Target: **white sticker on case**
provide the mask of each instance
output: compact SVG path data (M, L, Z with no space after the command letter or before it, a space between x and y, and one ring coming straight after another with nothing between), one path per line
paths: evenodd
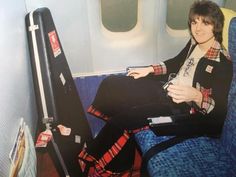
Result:
M75 143L81 143L81 136L77 135L75 135Z
M62 81L63 87L65 85L66 81L62 73L61 73L59 77L60 77L61 83Z

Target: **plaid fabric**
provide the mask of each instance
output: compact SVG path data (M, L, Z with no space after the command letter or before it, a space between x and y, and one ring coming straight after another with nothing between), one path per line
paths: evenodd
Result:
M221 47L219 43L218 42L214 42L213 46L209 49L205 55L206 58L210 60L214 60L219 62L220 60L220 49Z
M229 54L222 44L221 46L219 42L215 41L212 46L207 52L204 57L210 60L216 61L219 62L220 60L220 53L223 53L226 57L227 59L231 60ZM201 92L203 97L201 107L203 109L208 113L212 111L213 110L215 106L215 102L213 98L210 97L212 93L212 89L206 89L199 85L201 84L197 83L196 88ZM194 40L192 40L192 45L194 42Z
M124 131L123 135L119 138L109 150L98 160L98 164L96 169L99 171L102 171L107 164L119 153L126 143L130 137L130 136L127 131Z
M165 64L162 62L160 64L156 65L152 65L152 66L154 70L154 75L159 75L166 74L167 73L167 69Z
M110 118L109 117L101 112L95 108L94 108L92 104L88 109L87 112L105 121L106 121Z
M219 43L220 42L215 41L211 47L207 52L204 57L210 60L218 61L219 63L220 59L220 52L224 54L227 59L231 60L230 57L229 53L227 51L224 46ZM193 38L191 41L192 45L195 45L196 43L196 42Z
M230 60L230 58L229 54L225 48L216 41L215 41L211 48L208 50L205 56L207 58L211 60L214 60L219 62L220 60L220 52L222 52L226 57L226 58Z
M149 126L146 126L136 129L130 131L130 133L136 134L137 133L144 130L150 129L150 127Z
M86 149L83 149L80 153L78 157L78 161L83 172L85 171L87 163L85 162L88 162L93 165L89 167L88 177L116 177L140 177L141 158L138 154L137 150L136 153L135 157L140 159L135 159L135 162L132 168L120 173L110 171L105 169L106 165L108 165L112 160L121 150L124 146L130 137L130 134L126 131L124 131L123 135L119 138L107 152L99 159L98 160L86 152Z
M201 92L203 97L202 100L201 108L205 110L206 110L207 114L208 113L213 110L213 109L215 106L215 101L210 96L212 93L212 89L206 89L199 85L201 84L197 83L196 86L197 89Z

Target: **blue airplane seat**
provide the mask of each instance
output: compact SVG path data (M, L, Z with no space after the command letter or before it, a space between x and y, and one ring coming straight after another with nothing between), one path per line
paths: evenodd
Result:
M221 137L217 138L203 137L191 138L168 148L158 153L154 154L146 164L146 169L151 177L199 177L216 177L220 176L229 177L236 177L236 17L232 17L229 24L228 31L228 49L233 61L233 69L234 74L229 94L228 107L228 111ZM141 150L143 155L153 146L171 138L171 136L158 136L149 129L138 132L135 135L135 139Z

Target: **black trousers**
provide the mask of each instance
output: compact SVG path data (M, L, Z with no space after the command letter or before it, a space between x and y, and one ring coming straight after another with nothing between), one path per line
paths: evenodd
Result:
M166 91L164 91L162 87L163 83L159 79L155 79L155 77L148 77L137 79L121 75L113 75L115 76L110 76L104 79L99 88L93 103L92 102L93 107L107 116L110 117L110 123L120 127L122 129L130 130L139 128L147 125L147 117L160 116L171 115L176 112L181 113L189 112L190 108L186 103L177 104L173 102L167 95Z
M148 125L147 117L162 116L172 115L173 112L184 113L189 112L190 108L186 103L179 104L173 103L161 86L164 84L158 79L154 77L148 77L137 79L121 75L113 75L115 76L110 76L104 79L99 87L95 98L92 104L94 108L109 117L109 120L96 137L88 146L87 153L98 159L116 142L119 137L123 134L124 130L134 130ZM122 171L131 168L134 158L135 141L132 136L119 153L105 168L114 171ZM168 133L163 127L164 134ZM167 129L175 134L171 128ZM173 129L177 132L178 128Z

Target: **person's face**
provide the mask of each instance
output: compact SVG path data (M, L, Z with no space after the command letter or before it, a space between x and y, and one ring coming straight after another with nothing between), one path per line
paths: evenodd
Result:
M214 40L213 25L205 19L200 16L197 16L191 23L191 32L194 38L197 42L199 44L206 44L211 41Z

